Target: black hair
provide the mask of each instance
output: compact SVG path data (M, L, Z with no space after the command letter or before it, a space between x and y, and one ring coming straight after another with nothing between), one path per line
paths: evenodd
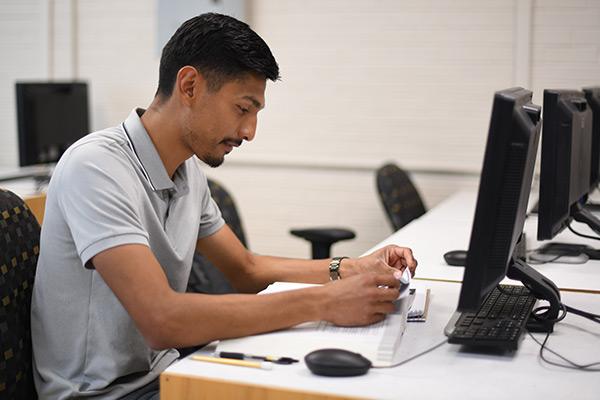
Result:
M181 25L167 43L163 49L160 63L157 95L168 98L172 93L178 72L183 66L190 65L199 70L207 81L208 90L217 92L225 82L240 78L249 73L257 73L272 81L279 79L279 67L268 46L261 37L257 34L246 24L232 17L215 13L205 13L190 19Z

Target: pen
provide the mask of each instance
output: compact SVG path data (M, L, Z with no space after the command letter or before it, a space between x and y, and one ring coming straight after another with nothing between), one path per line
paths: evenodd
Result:
M242 360L249 359L253 359L257 360L266 361L278 364L291 364L299 361L289 357L283 357L261 356L253 355L235 352L217 352L216 355L223 358Z
M264 362L256 362L240 360L228 358L223 358L208 356L196 355L189 357L193 360L229 365L238 366L268 370L272 369L272 365Z

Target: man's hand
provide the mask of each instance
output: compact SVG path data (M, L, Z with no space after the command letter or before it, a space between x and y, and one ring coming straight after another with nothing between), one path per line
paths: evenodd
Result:
M325 301L321 308L323 320L342 326L368 325L383 320L386 315L394 311L393 301L397 299L399 294L399 281L390 274L363 273L344 279L331 282L323 286L324 293L323 297Z
M379 274L385 274L396 275L396 278L399 279L402 271L407 267L410 271L413 277L418 263L414 257L410 248L402 247L394 245L388 245L366 256L356 259L344 259L340 265L340 276L344 279L351 276L368 272Z

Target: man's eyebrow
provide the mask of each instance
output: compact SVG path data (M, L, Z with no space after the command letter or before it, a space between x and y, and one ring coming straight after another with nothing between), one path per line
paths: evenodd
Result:
M251 101L256 108L260 110L261 109L265 107L256 99L253 96L247 95L243 97L243 98Z

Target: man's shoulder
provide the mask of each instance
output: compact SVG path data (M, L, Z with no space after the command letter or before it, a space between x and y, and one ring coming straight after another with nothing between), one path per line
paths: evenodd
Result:
M91 133L82 138L69 147L58 162L53 175L58 180L71 180L79 176L100 178L103 176L116 178L123 175L134 176L129 146L120 127L113 127Z
M80 139L71 146L69 148L65 153L66 157L75 153L93 151L102 151L102 149L111 150L117 150L127 147L127 142L121 128L117 126L93 132Z
M59 161L57 167L65 167L65 164L75 164L79 166L88 162L98 165L105 165L113 160L129 160L129 147L121 129L118 127L113 127L91 133L80 139L68 148Z

